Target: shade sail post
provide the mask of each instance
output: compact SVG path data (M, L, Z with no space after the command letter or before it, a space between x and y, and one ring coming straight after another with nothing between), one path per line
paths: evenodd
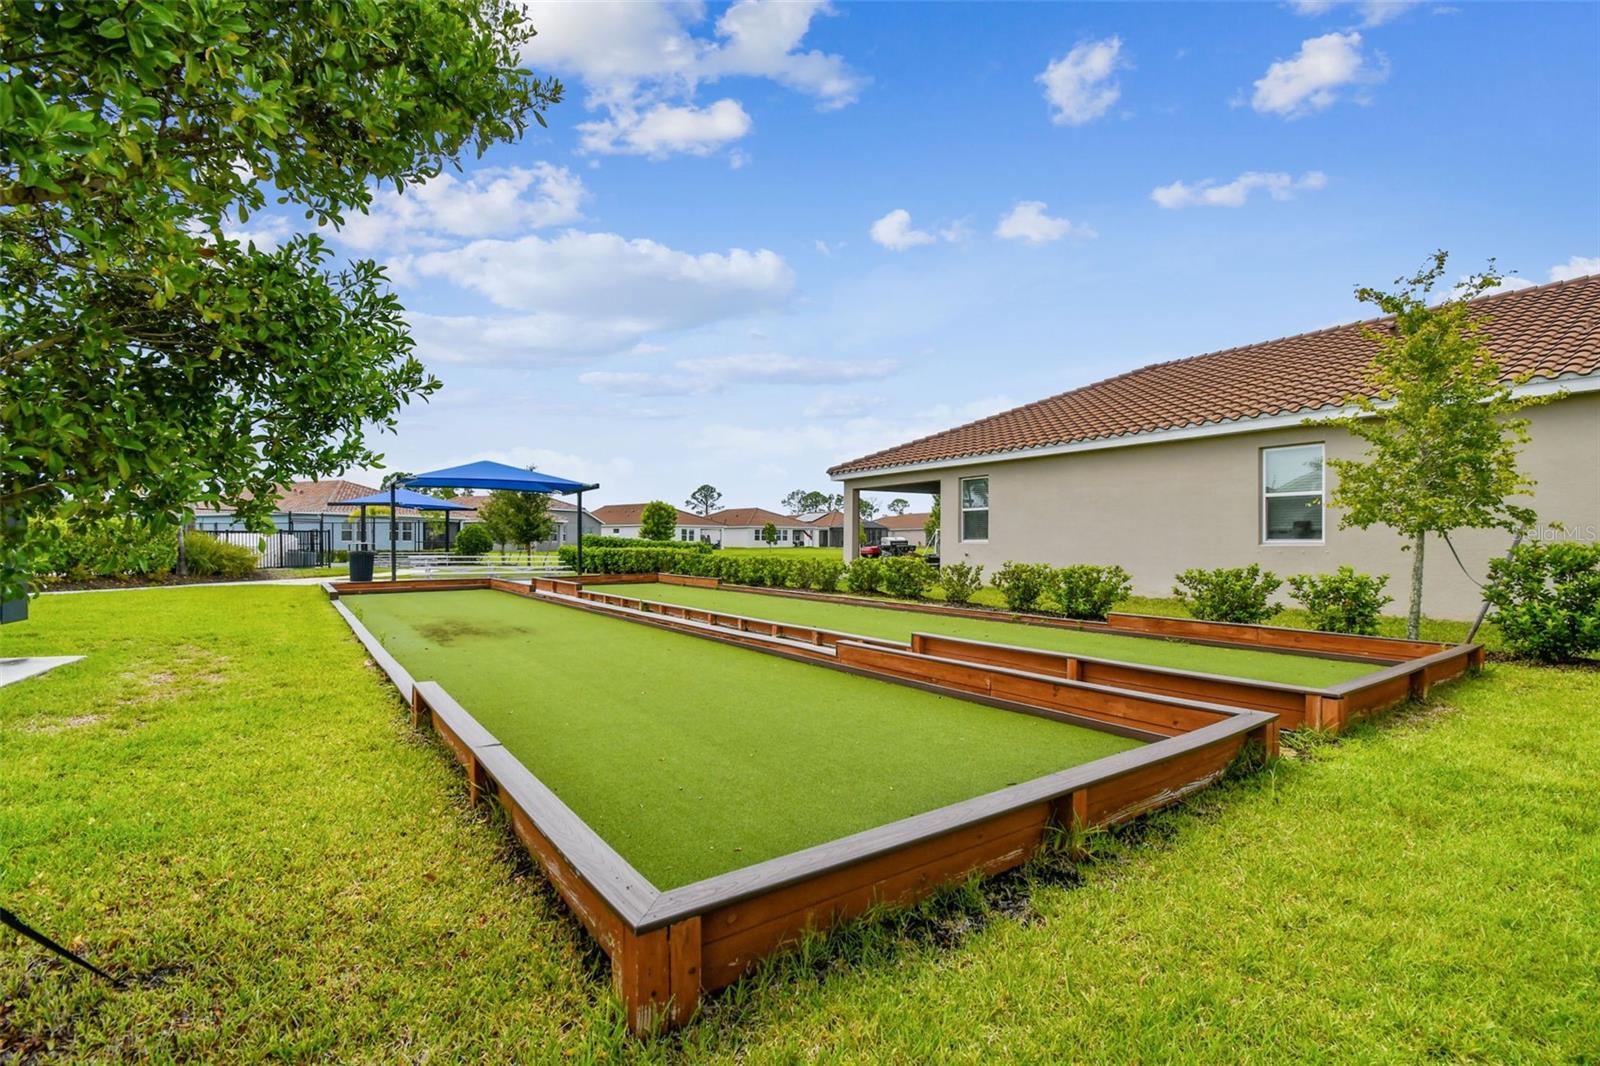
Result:
M397 582L397 552L396 543L397 539L396 498L397 482L392 480L389 488L390 510L389 514L390 522L389 532L390 536L391 582Z
M582 526L583 504L583 492L580 488L576 494L576 556L577 564L576 568L579 582L581 583L583 571L583 533Z

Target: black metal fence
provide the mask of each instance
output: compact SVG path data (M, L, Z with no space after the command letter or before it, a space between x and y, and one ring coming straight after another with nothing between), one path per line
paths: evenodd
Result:
M223 542L244 547L258 554L257 566L265 569L327 566L331 564L333 551L331 530L323 529L283 530L264 535L251 532L217 531L208 534Z

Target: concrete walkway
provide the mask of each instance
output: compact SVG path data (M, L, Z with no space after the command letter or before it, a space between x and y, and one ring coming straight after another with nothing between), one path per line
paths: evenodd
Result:
M139 585L109 588L56 590L45 590L38 595L65 595L95 593L114 593L201 588L276 585L319 585L325 582L345 580L343 576L268 579L241 581L195 582L153 585Z
M81 660L84 656L36 656L30 657L0 659L0 688L46 672L60 666Z

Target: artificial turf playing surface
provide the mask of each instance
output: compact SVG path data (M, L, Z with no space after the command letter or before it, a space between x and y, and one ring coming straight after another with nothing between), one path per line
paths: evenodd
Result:
M908 641L913 631L1079 654L1084 656L1318 688L1349 680L1382 668L1374 664L1246 649L1222 648L1167 639L1124 636L992 620L907 611L874 606L869 600L858 605L731 590L649 583L602 586L598 591L645 600L675 604L898 641Z
M1100 731L986 706L501 592L477 590L353 596L341 600L417 680L435 680L658 889L676 887L1138 746L1139 742Z

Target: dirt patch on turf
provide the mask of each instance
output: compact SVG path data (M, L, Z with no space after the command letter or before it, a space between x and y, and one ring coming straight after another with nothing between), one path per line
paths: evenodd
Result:
M102 714L84 714L61 719L37 719L23 724L20 728L25 732L39 734L53 734L72 729L84 728L106 720L107 716Z
M449 646L461 640L510 636L518 634L532 634L532 629L518 625L487 625L475 622L458 620L436 620L417 625L417 633L431 642L444 646Z

